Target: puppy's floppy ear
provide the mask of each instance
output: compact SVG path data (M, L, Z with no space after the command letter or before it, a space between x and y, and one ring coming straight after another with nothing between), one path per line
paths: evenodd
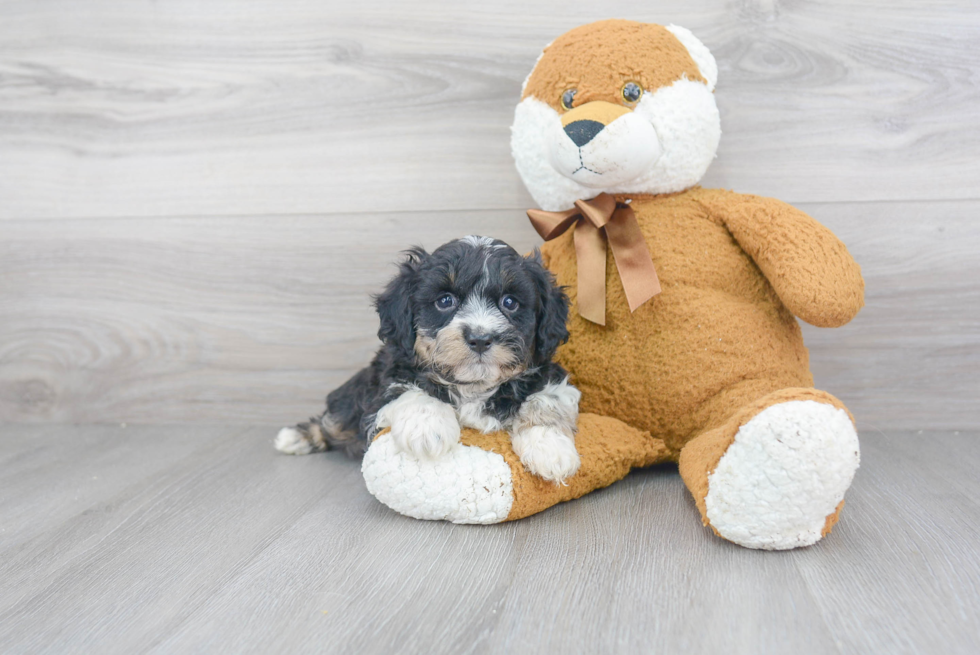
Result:
M375 297L375 304L380 320L378 335L382 342L401 351L403 355L411 357L414 350L415 335L414 316L411 299L416 285L420 266L429 256L427 252L419 246L405 251L406 259L400 263L398 275L390 281L385 290Z
M569 301L563 289L557 286L553 274L543 266L539 250L535 249L533 253L525 258L525 264L537 288L539 300L536 315L535 351L534 360L538 365L550 360L559 346L567 341L569 336L567 325Z

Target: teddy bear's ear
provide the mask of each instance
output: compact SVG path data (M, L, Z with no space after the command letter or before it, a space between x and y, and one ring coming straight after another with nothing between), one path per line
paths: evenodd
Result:
M536 68L539 63L544 56L546 50L552 45L553 41L550 42L543 48L533 66L525 78L522 84L521 88L521 92L522 98L525 91L528 83Z
M717 64L713 56L706 46L688 29L674 25L669 25L665 28L672 33L685 47L692 58L697 65L702 75L707 80L710 91L714 91L717 82L718 72Z

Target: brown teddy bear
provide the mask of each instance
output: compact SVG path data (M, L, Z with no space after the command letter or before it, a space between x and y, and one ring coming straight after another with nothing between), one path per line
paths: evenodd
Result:
M542 258L573 301L569 340L557 356L583 395L576 443L583 465L564 487L527 474L503 433L484 435L465 429L461 446L440 461L420 461L398 451L384 434L370 446L362 467L369 490L395 510L420 518L489 523L523 517L621 479L633 467L675 460L706 524L727 540L752 548L782 549L811 545L831 530L860 459L853 419L840 401L814 387L797 317L819 327L836 327L849 322L864 304L861 271L838 238L810 217L781 201L696 186L714 157L721 134L713 93L718 69L708 49L685 28L612 20L575 28L548 45L526 81L512 131L512 147L518 171L541 210L527 212L546 242Z

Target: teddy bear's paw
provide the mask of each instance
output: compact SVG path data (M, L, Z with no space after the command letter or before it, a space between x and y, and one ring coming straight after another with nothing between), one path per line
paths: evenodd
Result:
M386 432L372 442L362 461L362 471L368 491L384 504L401 514L419 519L451 521L455 523L484 524L498 523L507 519L514 501L514 496L511 470L502 455L473 446L458 446L440 458L417 457L397 447L391 434Z
M839 506L859 464L859 448L857 434L847 412L827 404L809 400L785 402L768 407L739 428L734 440L708 478L708 490L705 500L707 520L722 537L746 547L779 550L811 545L823 536L828 519Z
M390 427L393 443L399 450L421 458L438 458L448 453L459 443L461 430L453 407L434 398L419 390L410 390L378 411L377 428Z
M574 439L557 428L549 426L533 426L515 432L511 439L512 446L525 468L530 472L546 480L562 484L579 470L581 461L574 444Z

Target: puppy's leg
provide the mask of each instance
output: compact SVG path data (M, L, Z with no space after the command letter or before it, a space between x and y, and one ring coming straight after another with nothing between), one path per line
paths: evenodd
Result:
M531 395L523 402L510 430L512 447L526 469L544 479L562 484L577 472L581 462L574 443L580 393L576 388L568 384L567 379L559 383L548 384L540 391Z
M460 426L453 407L427 394L416 387L412 387L377 411L376 429L390 427L393 441L397 448L416 456L435 458L447 453L460 441Z
M275 448L284 454L301 455L330 450L343 450L352 456L363 454L365 446L355 430L345 429L335 416L328 411L321 416L295 426L282 428L276 436L274 442Z
M284 427L277 434L274 440L274 447L282 453L294 455L302 455L324 451L328 449L322 428L317 419L311 417L310 421L299 424L293 427Z
M295 426L282 428L274 439L274 447L285 454L301 455L335 449L345 451L352 456L359 456L365 452L367 444L366 437L358 432L365 409L365 404L377 394L377 385L372 370L369 366L362 370L327 396L326 411L320 416Z

